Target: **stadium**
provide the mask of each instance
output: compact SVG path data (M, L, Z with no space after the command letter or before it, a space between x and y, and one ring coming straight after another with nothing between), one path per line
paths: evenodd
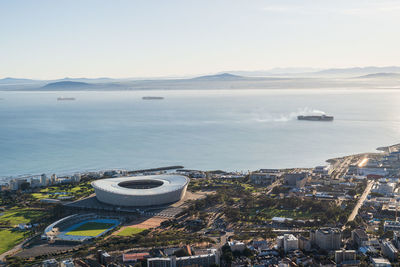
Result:
M99 216L91 213L82 215L74 214L61 219L47 226L42 237L50 242L55 242L59 241L68 242L84 242L100 236L110 231L116 227L121 223L119 219L109 217L109 218Z
M166 175L152 175L144 176L124 177L103 179L92 182L92 185L95 190L96 197L100 202L118 206L140 207L151 206L159 206L179 201L184 197L190 179L181 175Z

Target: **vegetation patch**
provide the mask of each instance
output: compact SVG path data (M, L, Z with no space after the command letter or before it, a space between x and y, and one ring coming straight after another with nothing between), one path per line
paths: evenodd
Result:
M142 232L147 229L132 227L127 227L125 228L116 234L116 235L121 236L130 236L141 233Z
M0 254L1 254L13 248L14 246L23 241L26 235L26 233L18 231L6 230L0 230Z
M0 224L3 225L14 226L19 224L26 223L36 222L40 220L47 213L43 211L25 208L14 208L4 212L2 216L0 216Z

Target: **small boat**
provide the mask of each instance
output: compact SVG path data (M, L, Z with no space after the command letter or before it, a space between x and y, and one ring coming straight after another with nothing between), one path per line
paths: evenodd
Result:
M298 120L302 120L315 121L333 121L334 117L333 116L321 115L317 115L307 116L301 115L297 117Z
M164 97L154 96L145 96L141 98L144 100L160 100L164 99Z
M57 101L70 101L77 100L73 97L59 97L58 96Z

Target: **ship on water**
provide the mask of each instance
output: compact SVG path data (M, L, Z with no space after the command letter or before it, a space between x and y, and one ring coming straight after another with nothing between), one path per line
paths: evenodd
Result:
M154 96L145 96L141 98L144 100L160 100L164 99L164 97Z
M309 116L303 115L301 115L297 117L298 120L302 120L315 121L333 121L334 117L333 116L321 115L313 115Z
M77 100L73 97L59 97L58 96L57 101L70 101Z

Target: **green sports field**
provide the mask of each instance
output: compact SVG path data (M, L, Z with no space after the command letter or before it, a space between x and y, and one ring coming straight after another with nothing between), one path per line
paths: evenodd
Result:
M105 231L114 226L114 224L110 223L92 222L88 222L84 224L83 224L76 228L66 233L66 235L83 236L88 236L93 237L98 235Z

